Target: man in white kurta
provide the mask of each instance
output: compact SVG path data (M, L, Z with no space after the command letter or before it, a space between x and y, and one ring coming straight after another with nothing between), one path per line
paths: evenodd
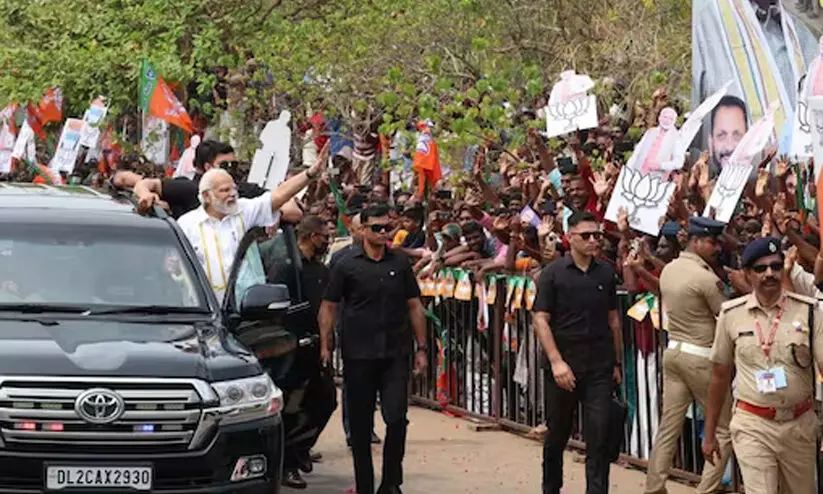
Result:
M325 167L325 160L321 159L314 167L291 178L282 184L275 190L252 199L239 198L236 184L230 174L222 169L211 169L204 174L199 184L200 207L185 214L177 222L192 245L218 299L222 301L225 293L231 268L241 240L247 231L255 227L265 227L275 225L279 218L279 207L301 190L307 183L321 173Z

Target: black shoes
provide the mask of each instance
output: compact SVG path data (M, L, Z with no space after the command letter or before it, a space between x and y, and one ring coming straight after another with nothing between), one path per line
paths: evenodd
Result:
M399 487L395 486L386 487L381 485L376 494L402 494L402 492Z
M306 489L308 485L306 481L303 479L298 470L294 470L290 471L284 471L283 476L281 483L283 486L288 487L295 489Z

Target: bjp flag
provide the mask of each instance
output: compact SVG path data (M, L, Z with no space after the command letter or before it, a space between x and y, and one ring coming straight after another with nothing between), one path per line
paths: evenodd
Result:
M191 133L193 132L192 120L167 83L159 76L148 62L144 60L141 65L140 98L140 103L143 111Z
M53 88L46 91L38 106L40 114L40 120L43 125L53 122L61 122L63 118L63 99L62 90L59 88Z
M430 124L427 122L418 122L417 127L419 134L416 150L413 162L413 169L419 173L419 184L418 197L423 198L425 194L427 186L433 188L440 179L442 175L437 145L431 134Z
M43 140L47 139L47 135L44 129L43 117L39 107L37 107L31 103L28 103L26 109L26 118L29 124L36 136Z

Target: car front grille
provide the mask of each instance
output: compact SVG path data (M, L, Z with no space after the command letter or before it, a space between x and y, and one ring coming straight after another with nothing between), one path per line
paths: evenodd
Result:
M186 451L199 445L203 438L201 427L203 403L209 398L207 385L198 381L171 379L117 379L85 380L66 378L11 378L0 380L0 434L7 450L40 451L46 448L50 451L78 452L80 446L84 452L97 452L131 454L147 451L158 453ZM122 416L109 423L91 423L76 410L76 403L83 393L97 389L113 392L122 399Z

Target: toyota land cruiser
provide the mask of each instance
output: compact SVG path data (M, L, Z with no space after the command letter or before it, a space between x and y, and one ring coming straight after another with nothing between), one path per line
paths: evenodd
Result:
M0 493L66 492L249 493L279 493L282 452L282 394L247 345L277 331L289 308L289 290L256 277L253 256L238 255L238 265L231 268L225 303L219 304L193 251L174 221L158 216L137 216L131 203L86 188L0 183Z

